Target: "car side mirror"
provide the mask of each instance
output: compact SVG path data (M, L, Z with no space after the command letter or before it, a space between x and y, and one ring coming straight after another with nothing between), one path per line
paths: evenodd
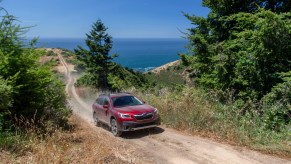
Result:
M108 109L108 105L106 104L107 105L103 105L103 109L104 108Z
M141 102L144 104L146 104L146 102L144 101Z

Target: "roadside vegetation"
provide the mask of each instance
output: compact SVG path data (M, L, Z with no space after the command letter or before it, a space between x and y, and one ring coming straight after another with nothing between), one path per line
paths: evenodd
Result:
M26 133L29 134L29 140L23 141L23 138L19 138L22 144L15 142L18 146L24 146L16 153L11 153L11 151L1 151L0 155L1 163L121 163L119 164L137 162L143 161L143 162L147 160L142 158L144 157L132 158L131 155L136 152L130 146L126 145L127 150L121 152L117 150L124 148L125 145L120 144L113 139L107 136L111 134L102 134L92 130L93 126L88 126L88 123L80 118L75 116L69 117L68 123L71 127L69 131L64 131L59 129L51 134L45 134L48 135L40 140L38 134L33 137L30 135L36 133L30 131Z
M52 135L55 131L63 129L69 129L68 119L71 114L71 110L67 107L67 97L64 90L64 83L53 73L53 69L49 63L40 63L40 57L46 54L46 52L42 50L34 48L35 38L28 45L24 41L24 36L23 36L28 29L20 26L16 24L16 18L8 14L8 12L2 8L0 8L1 19L0 22L0 105L0 150L4 150L13 153L23 153L33 148L29 146L29 142L34 139L37 138L41 140L48 135ZM47 55L52 55L51 53L47 53Z
M206 90L194 87L181 87L178 89L164 88L155 92L142 92L136 91L135 94L139 97L159 110L162 120L163 125L192 134L210 138L222 142L226 142L235 145L246 146L252 149L259 150L267 153L290 157L291 153L290 143L291 139L290 135L291 129L290 123L288 123L279 115L275 114L283 109L281 103L267 104L249 101L247 106L244 102L235 100L232 92L219 93L214 90ZM223 97L225 101L219 101Z

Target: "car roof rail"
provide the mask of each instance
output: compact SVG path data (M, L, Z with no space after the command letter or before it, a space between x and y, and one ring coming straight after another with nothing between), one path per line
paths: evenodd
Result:
M120 92L119 93L127 94L131 94L133 93L127 92Z
M104 92L99 95L106 96L110 96L111 93L107 92Z
M98 95L103 96L110 96L114 94L133 94L129 92L103 92Z

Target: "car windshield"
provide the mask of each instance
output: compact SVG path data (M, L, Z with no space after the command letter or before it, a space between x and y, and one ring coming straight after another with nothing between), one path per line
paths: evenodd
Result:
M119 107L130 106L141 105L143 104L142 101L141 101L135 97L133 96L121 96L123 97L118 97L112 98L114 108L115 107Z

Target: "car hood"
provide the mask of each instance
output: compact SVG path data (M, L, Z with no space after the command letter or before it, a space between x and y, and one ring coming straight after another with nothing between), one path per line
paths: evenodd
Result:
M117 108L115 108L118 112L125 113L139 114L143 113L154 112L155 108L153 108L153 107L149 105L143 104L144 105L129 106Z

